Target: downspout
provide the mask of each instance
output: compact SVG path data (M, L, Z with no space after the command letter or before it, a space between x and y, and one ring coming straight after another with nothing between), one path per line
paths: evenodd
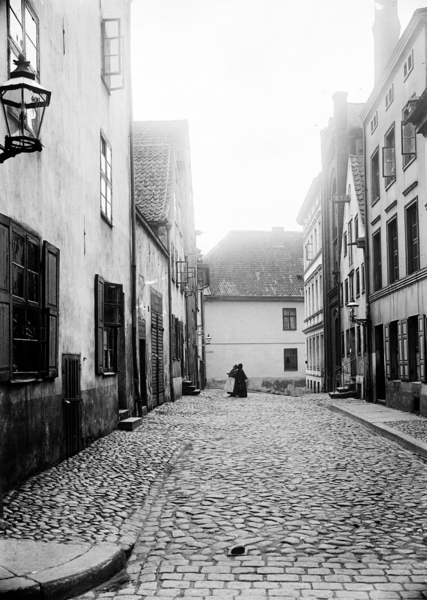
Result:
M364 169L365 188L364 193L365 230L365 246L364 250L365 270L365 292L366 296L365 305L366 327L364 332L367 336L368 363L367 368L366 398L368 402L373 402L372 391L372 325L371 320L369 299L370 291L370 279L369 275L370 271L369 243L368 226L368 204L367 199L368 193L367 184L366 153L365 130L364 125L362 129L363 143Z
M170 387L171 402L175 401L174 387L173 382L173 351L172 353L173 346L172 333L173 329L172 318L172 290L171 267L171 245L170 234L172 225L169 221L166 225L167 233L167 239L168 261L168 294L169 316L169 365Z
M137 413L139 417L143 417L143 405L140 391L140 387L138 359L138 326L137 303L137 270L136 235L136 212L135 195L134 172L134 150L133 127L133 112L132 89L130 41L131 37L130 16L130 5L128 6L127 33L128 44L127 61L128 82L129 90L129 102L130 170L131 204L131 255L132 309L132 342L133 376L134 390L136 401Z

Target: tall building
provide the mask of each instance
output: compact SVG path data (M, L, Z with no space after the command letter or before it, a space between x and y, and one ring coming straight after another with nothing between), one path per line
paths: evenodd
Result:
M323 318L323 272L322 249L322 224L321 201L321 173L313 181L297 217L298 224L303 226L304 272L304 287L305 313L303 333L306 337L306 386L308 390L315 392L321 392L325 390L324 373L324 341Z

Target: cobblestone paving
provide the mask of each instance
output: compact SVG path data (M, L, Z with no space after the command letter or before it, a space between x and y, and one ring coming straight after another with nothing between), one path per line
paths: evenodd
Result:
M427 486L427 465L417 457L350 420L327 410L317 397L295 398L255 394L246 399L223 399L222 394L209 392L200 397L183 399L172 405L163 406L146 420L149 431L151 419L171 443L180 436L192 445L180 457L148 510L144 526L130 558L126 572L79 599L147 600L176 598L307 599L340 598L373 600L427 598ZM244 547L245 554L230 556L230 548Z
M404 433L413 437L421 440L427 443L427 418L420 418L419 420L407 421L401 421L387 422L387 426L398 430Z

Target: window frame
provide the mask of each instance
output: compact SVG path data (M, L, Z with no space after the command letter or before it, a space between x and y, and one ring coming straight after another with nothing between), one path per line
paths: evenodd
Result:
M414 53L413 49L412 49L405 62L403 66L404 81L407 79L414 68Z
M384 145L382 149L383 177L385 180L385 189L387 190L396 180L396 136L395 125L394 121L387 131L384 136Z
M100 203L101 217L112 227L113 221L112 207L113 203L113 194L112 189L113 185L112 178L112 147L102 130L101 129L100 136ZM103 167L103 156L105 160L105 170ZM110 200L108 203L108 190L110 195ZM108 215L108 205L110 208L110 215ZM110 157L110 163L108 163L108 153ZM108 166L110 171L110 176L108 173ZM105 189L105 194L103 194L103 189ZM103 152L103 148L105 148L105 153Z
M392 83L388 90L386 94L385 99L386 110L388 110L388 109L393 102L394 98L394 84Z
M378 145L372 154L370 159L371 173L371 205L374 205L380 198L380 172L379 147Z
M405 206L405 231L406 253L407 276L420 270L420 249L419 226L418 203L418 198L414 198L409 204ZM416 216L416 222L411 224L409 221L409 216L413 211ZM414 228L416 228L416 235L412 236ZM416 249L416 253L414 254L413 249L415 245Z
M398 230L397 215L394 215L387 223L387 247L388 269L388 280L389 284L392 284L399 280L399 264L398 241Z
M298 348L284 348L284 371L298 371ZM289 363L291 367L286 368L287 362L287 358L289 359Z
M11 5L10 0L8 0L6 9L7 11L7 29L8 51L8 68L9 76L14 67L13 60L17 60L20 53L24 54L26 60L30 60L28 54L27 47L27 36L31 40L31 39L27 33L28 29L26 21L27 17L26 10L29 12L34 21L36 29L36 44L35 48L36 58L36 66L30 61L30 69L35 75L38 82L40 79L40 32L39 19L35 10L32 4L29 0L19 0L21 5L22 24L23 38L23 46L21 49L11 35L11 11L18 22L19 21Z
M297 330L297 312L296 308L282 308L282 323L283 331ZM285 315L285 311L289 311L289 313ZM289 326L284 326L286 322Z
M417 155L416 134L416 130L415 126L411 123L405 123L406 118L408 117L411 111L408 103L402 110L401 133L401 145L402 163L402 167L404 170L416 159ZM405 148L405 141L409 141L407 140L412 140L411 147L408 152L408 148ZM406 131L410 131L411 135L405 135Z
M378 111L375 111L375 112L370 122L371 135L377 128L378 126Z
M121 18L106 18L101 20L101 76L104 83L109 92L119 90L125 88L124 63L124 47L123 36L121 33ZM118 23L118 31L117 35L109 36L107 34L107 23ZM118 63L118 69L112 70L107 67L107 58L117 57ZM116 52L107 54L107 41L111 43L112 40L117 40L117 47ZM112 78L120 77L122 81L120 85L112 85Z
M381 229L377 229L372 235L372 251L373 285L373 292L379 291L382 287L382 260L381 237Z
M0 214L0 308L3 326L0 332L0 381L32 381L44 378L54 378L58 376L59 317L59 300L60 250L54 246L5 215ZM24 239L22 264L14 260L14 233ZM18 295L14 286L14 265L22 272L22 295ZM29 273L37 274L37 288L33 297L29 296ZM17 352L17 345L21 346L24 356L25 368L19 370L16 360ZM23 328L27 336L17 338L18 315L24 313ZM28 252L29 244L36 245L36 252L30 269ZM27 353L34 344L33 363ZM33 324L28 317L28 311L32 312Z
M95 371L97 375L110 375L118 373L118 357L120 329L124 328L124 302L123 285L116 283L106 281L100 275L96 274L94 290L95 294ZM120 296L120 305L119 312L121 316L116 322L110 322L106 321L107 307L111 304L105 302L106 291L112 288L117 289Z

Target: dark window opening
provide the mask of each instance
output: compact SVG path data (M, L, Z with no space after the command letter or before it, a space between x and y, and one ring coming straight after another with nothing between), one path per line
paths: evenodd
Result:
M418 219L418 215L417 202L415 202L406 209L406 234L407 256L407 271L408 275L419 270L419 242Z
M295 348L284 349L284 371L298 371L298 350Z
M388 266L389 284L393 283L399 279L399 268L398 245L397 218L393 218L387 225L388 249Z
M371 198L371 205L380 197L380 179L379 156L379 149L377 148L371 158L371 189L372 193Z
M381 289L382 285L382 273L381 250L381 232L379 231L373 235L373 277L374 291Z
M399 352L398 321L394 321L389 323L389 332L390 340L389 338L390 348L390 371L391 379L399 379Z
M396 178L396 169L395 146L395 129L393 125L385 136L384 140L383 155L383 176L385 179L385 184L386 188L394 182Z

